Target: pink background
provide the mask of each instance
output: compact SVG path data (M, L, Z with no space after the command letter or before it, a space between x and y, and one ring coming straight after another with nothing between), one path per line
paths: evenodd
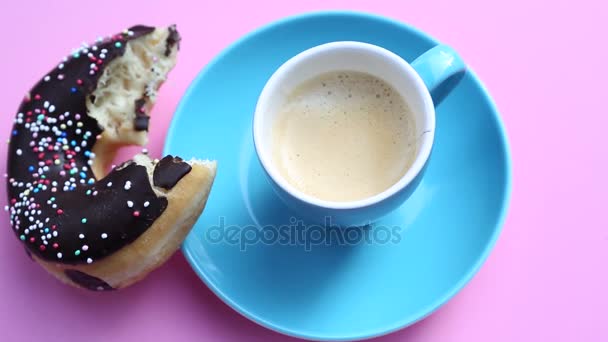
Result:
M79 1L77 6L51 0L31 4L28 0L0 2L0 31L3 37L0 52L0 141L7 140L14 113L25 91L66 53L81 43L137 23L158 24L177 23L184 37L179 63L163 90L152 121L151 153L160 154L165 133L179 98L198 71L216 54L240 36L257 27L284 16L318 9L354 9L379 13L408 22L456 48L492 92L506 124L514 160L514 188L509 216L499 241L484 267L465 289L439 311L417 325L377 340L385 341L608 341L608 151L608 113L606 80L608 76L608 7L600 0L521 0L499 1L472 0L344 1L241 1L223 0L210 2L146 1L144 6L133 1ZM245 319L218 300L199 280L180 253L144 281L120 293L100 294L78 291L59 284L26 257L21 246L9 230L7 214L0 213L0 322L2 341L41 340L51 341L248 340L269 341L290 340ZM2 180L0 201L5 204L5 184ZM0 162L6 158L6 147L1 147Z

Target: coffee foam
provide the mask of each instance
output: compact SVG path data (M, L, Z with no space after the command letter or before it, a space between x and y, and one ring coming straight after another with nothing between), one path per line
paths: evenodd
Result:
M273 160L283 177L301 191L317 198L332 201L353 201L373 196L385 190L398 181L412 164L416 153L415 124L409 108L401 95L385 82L369 74L350 71L325 73L303 83L293 91L280 111L273 129Z

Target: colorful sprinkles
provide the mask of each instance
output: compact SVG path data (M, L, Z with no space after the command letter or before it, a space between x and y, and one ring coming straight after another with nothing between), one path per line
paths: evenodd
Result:
M127 200L128 214L136 232L115 237L114 230L98 231L100 223L91 216L85 218L78 208L87 204L68 205L68 193L81 193L92 200L102 191L96 187L96 179L91 169L96 157L92 150L97 140L103 138L95 120L86 115L86 107L76 110L68 105L74 101L62 101L62 97L72 97L84 106L85 97L92 92L105 65L110 59L121 55L128 39L152 32L153 28L138 26L117 35L98 40L93 46L85 44L68 56L32 90L32 94L27 94L15 118L11 142L15 152L9 156L9 172L7 176L9 187L9 205L4 208L9 212L12 228L29 249L46 259L74 263L90 263L99 258L101 251L111 250L109 243L123 246L147 228L157 216L151 215L150 222L138 223L137 218L143 215L143 210L150 209L150 200L155 201L156 197L151 190L134 189L133 200ZM111 180L104 185L103 191L116 195L116 191L128 191L140 182L119 178L124 189L115 189ZM74 218L80 221L81 233L66 231L62 225ZM72 69L74 65L81 65L86 60L87 75ZM166 206L166 199L153 209L162 212ZM64 93L56 94L60 89L65 89ZM93 234L89 234L93 229L98 230ZM134 198L138 194L144 198ZM134 203L144 203L140 207Z

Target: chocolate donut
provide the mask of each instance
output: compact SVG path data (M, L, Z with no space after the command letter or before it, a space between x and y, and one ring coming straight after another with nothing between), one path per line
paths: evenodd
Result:
M143 153L104 174L120 146L146 143L150 112L160 86L175 63L180 37L175 27L161 28L135 26L120 33L77 49L40 80L23 99L16 116L9 145L7 173L8 207L12 229L33 259L66 283L93 290L110 290L128 286L162 263L177 249L203 209L215 176L215 162L194 160L187 162L178 157L168 156L155 161Z

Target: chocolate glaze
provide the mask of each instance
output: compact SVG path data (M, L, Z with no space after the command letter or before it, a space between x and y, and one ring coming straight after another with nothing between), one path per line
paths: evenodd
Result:
M135 120L134 121L134 127L136 131L147 131L149 127L149 119L151 119L147 116L136 116Z
M166 46L164 55L168 57L170 54L172 48L177 44L177 47L179 51L179 44L181 40L181 37L179 33L176 29L175 25L173 25L168 28L169 32L169 35L166 41Z
M64 270L64 274L73 282L82 287L89 290L98 291L109 291L114 290L111 286L104 281L98 278L77 270L71 269Z
M170 154L161 159L156 166L153 173L153 182L155 186L169 190L175 186L179 181L183 177L191 171L191 166L178 157L172 157Z
M134 124L135 130L140 131L147 131L149 126L149 116L146 115L145 108L146 101L145 96L135 101L135 111L136 117L134 120Z
M154 27L134 26L129 30L82 49L67 58L35 85L20 106L12 133L8 155L8 193L10 218L13 230L29 251L44 260L67 264L91 263L107 256L132 242L149 228L168 206L166 198L156 196L150 184L145 167L129 162L111 172L101 181L97 181L90 167L95 156L90 152L102 131L96 120L87 115L86 98L95 90L98 80L108 63L124 54L126 44L131 40L153 32ZM71 272L72 277L82 280L86 277Z

